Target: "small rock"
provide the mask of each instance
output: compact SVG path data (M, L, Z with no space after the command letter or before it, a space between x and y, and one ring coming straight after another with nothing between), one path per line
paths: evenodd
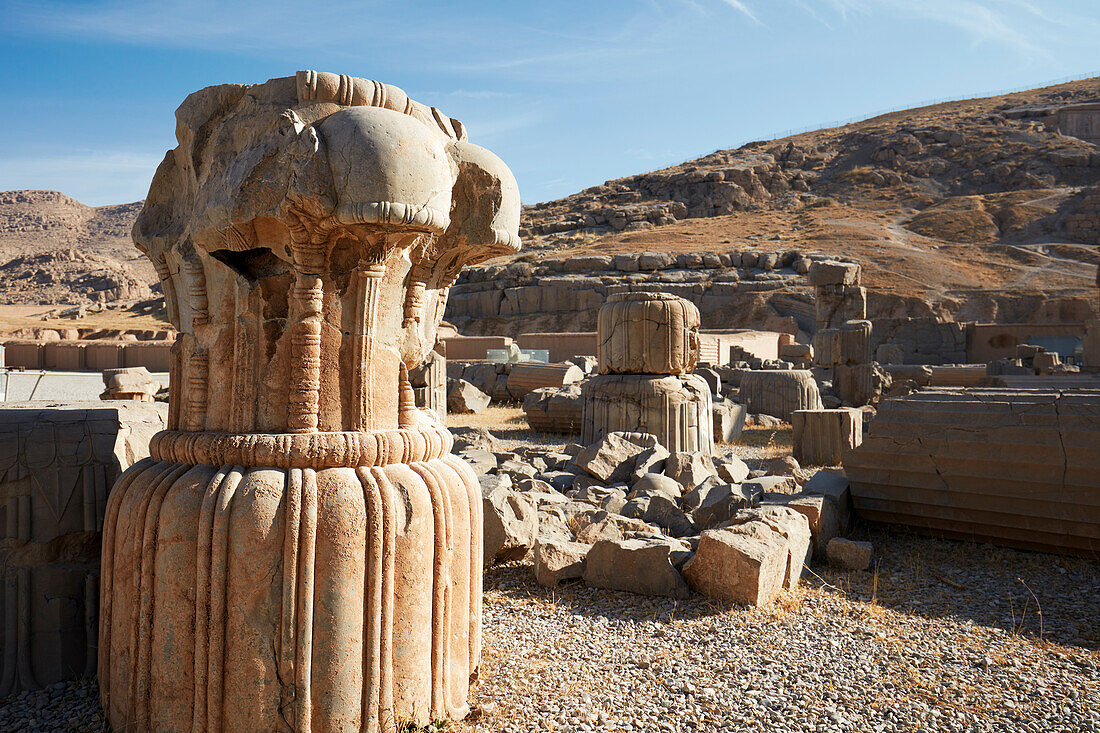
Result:
M835 537L827 543L826 553L830 563L842 568L852 570L865 570L870 567L873 557L873 543L844 539L846 538Z

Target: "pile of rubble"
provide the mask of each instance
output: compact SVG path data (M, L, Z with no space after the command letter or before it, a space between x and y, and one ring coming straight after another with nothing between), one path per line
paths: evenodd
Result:
M685 599L693 591L724 602L766 604L782 589L796 586L804 565L813 558L828 559L854 569L866 569L871 561L871 547L841 539L849 526L851 508L847 480L842 473L825 470L812 475L788 457L754 469L730 452L715 458L704 452L668 452L652 434L614 432L587 446L568 444L562 453L540 447L498 452L493 437L485 431L471 430L458 436L455 449L479 473L483 496L486 563L519 560L532 553L537 582L550 587L564 580L582 579L588 586Z

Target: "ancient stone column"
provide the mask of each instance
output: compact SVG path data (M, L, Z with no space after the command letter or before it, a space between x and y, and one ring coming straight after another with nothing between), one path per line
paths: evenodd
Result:
M151 440L151 456L122 475L111 493L104 528L99 658L101 696L114 730L388 730L466 715L468 686L480 659L481 573L481 497L474 471L449 452L453 438L430 412L416 409L406 370L423 362L435 339L449 286L463 265L516 250L520 199L513 178L499 158L467 141L462 123L411 100L398 88L348 76L303 72L261 84L212 86L190 95L177 112L177 147L163 159L134 230L135 241L160 272L169 316L180 334L173 349L169 428Z
M600 374L585 381L583 388L582 442L589 443L615 431L652 433L670 451L694 451L713 452L713 428L710 390L704 378L691 373L699 357L699 310L689 301L668 294L652 292L631 292L611 295L598 316L597 356Z
M821 410L822 406L819 389L810 370L755 370L742 373L740 388L740 399L750 413L770 415L790 422L792 412L798 410Z
M862 412L855 409L795 410L791 417L793 444L792 455L804 466L840 466L846 452L860 445L862 441Z

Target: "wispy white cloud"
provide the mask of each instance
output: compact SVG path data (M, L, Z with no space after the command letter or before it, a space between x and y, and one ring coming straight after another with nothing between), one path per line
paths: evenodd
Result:
M720 0L728 6L741 13L757 24L761 24L755 13L744 3L740 0Z
M1037 56L1050 57L1056 52L1057 36L1055 26L1100 29L1100 24L1095 19L1077 16L1064 8L1054 9L1041 6L1030 0L923 0L917 2L911 0L788 0L828 28L833 28L832 22L846 23L856 16L876 15L928 21L964 33L974 45L999 45Z

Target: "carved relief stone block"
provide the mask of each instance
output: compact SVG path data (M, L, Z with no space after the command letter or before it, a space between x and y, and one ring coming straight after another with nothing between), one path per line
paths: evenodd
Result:
M109 489L120 473L148 454L149 439L166 425L165 405L125 403L78 403L47 407L40 403L6 403L0 411L0 668L0 698L22 690L33 690L65 680L96 675L100 540Z
M518 249L519 196L513 176L499 158L467 141L462 123L410 99L397 87L346 76L308 71L256 85L220 85L195 92L177 110L177 142L158 170L133 235L161 275L169 316L180 334L172 351L169 429L154 437L148 457L121 476L111 496L104 528L99 684L108 720L118 730L388 730L466 715L468 687L480 661L481 494L473 469L449 452L453 438L432 413L416 408L408 370L422 363L434 345L448 290L463 266Z

